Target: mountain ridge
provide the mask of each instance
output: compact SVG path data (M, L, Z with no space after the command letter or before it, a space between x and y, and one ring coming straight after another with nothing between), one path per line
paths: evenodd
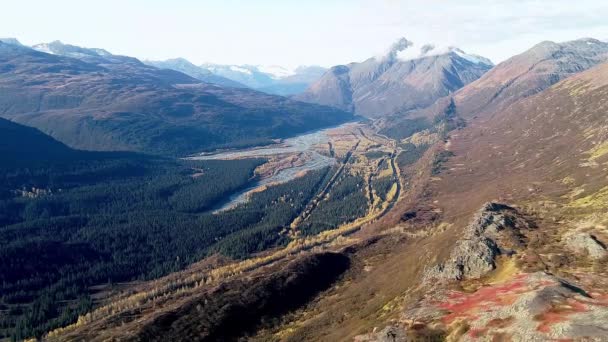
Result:
M227 65L210 63L200 64L200 68L206 69L215 74L234 80L254 89L274 94L286 96L295 94L301 92L312 83L319 79L326 70L325 68L318 66L302 66L292 69L276 66L250 65Z
M225 77L219 76L203 68L198 67L187 60L183 58L175 58L162 61L157 61L145 60L144 63L163 69L169 69L179 71L207 83L210 83L222 86L240 88L246 88L247 86L241 83Z
M0 116L37 128L72 147L95 150L126 150L159 153L193 153L209 148L258 143L270 143L271 139L288 136L313 129L334 125L351 119L352 115L332 109L303 103L247 89L227 88L207 84L177 71L163 70L143 64L135 58L115 56L110 59L94 56L81 59L48 54L25 47L0 43L0 69L5 71L0 76L0 86L3 90L0 99Z
M360 63L353 63L334 67L304 93L293 96L298 100L332 106L370 117L380 117L425 107L431 105L434 101L455 91L477 79L491 68L489 60L466 54L460 50L453 48L436 55L432 54L433 47L426 45L421 48L420 54L411 59L402 59L399 53L409 50L414 44L404 38L394 44L384 57L368 59Z
M541 91L567 77L608 60L608 44L594 39L584 38L576 40L560 43L548 41L541 42L525 52L515 56L501 63L477 81L455 93L454 98L459 111L465 117L470 117L483 111L494 112L504 108L522 96L525 97ZM475 93L477 89L483 89L483 95L482 92Z

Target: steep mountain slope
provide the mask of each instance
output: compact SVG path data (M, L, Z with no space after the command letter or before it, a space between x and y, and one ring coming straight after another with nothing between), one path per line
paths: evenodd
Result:
M206 84L179 72L147 66L134 58L117 56L111 58L92 56L78 59L39 52L25 47L0 43L0 116L37 128L72 147L97 150L132 150L156 153L190 153L209 148L268 142L273 138L285 137L305 131L343 122L351 118L349 114L330 108L303 103L246 89L226 88Z
M602 62L608 61L608 43L586 38L562 43L542 42L522 54L515 56L501 63L484 75L478 80L457 92L454 97L458 111L463 117L471 117L482 112L496 112L505 108L510 104L522 98L538 93L559 81L574 74L590 68Z
M20 166L29 166L46 163L50 161L56 161L68 159L76 155L76 152L68 147L34 128L23 126L4 119L0 118L0 168L4 168Z
M447 95L476 80L493 66L487 59L467 54L456 48L440 50L428 45L422 47L420 53L412 57L401 58L400 53L411 47L411 42L403 39L394 45L386 56L379 58L371 58L361 63L353 63L343 66L335 66L305 92L294 97L299 100L333 106L340 109L354 111L355 113L371 117L379 117L428 106L439 98Z
M353 93L352 85L350 79L350 68L347 66L334 66L318 81L312 85L305 93L294 96L294 98L307 102L313 102L331 106L349 111L354 112Z
M512 103L542 91L559 81L574 74L588 69L600 63L608 61L608 44L594 39L587 38L563 43L542 42L523 53L515 56L497 65L477 80L457 91L453 94L439 99L428 107L409 112L405 115L392 115L377 123L383 133L397 139L407 138L419 128L429 127L433 121L451 111L451 115L467 120L477 117L491 119L495 114L499 114Z
M474 120L467 128L455 133L449 147L456 155L453 162L467 157L466 168L458 168L445 173L446 178L458 177L463 179L471 175L480 183L473 191L485 193L480 189L502 183L512 188L507 191L503 186L492 190L496 195L521 197L538 194L542 196L543 191L553 192L557 189L572 189L582 185L586 190L573 197L579 197L606 182L603 165L608 154L606 147L608 118L605 114L608 107L608 64L604 63L586 71L567 78L541 93L514 103L491 120ZM559 201L571 199L567 195ZM482 172L487 174L478 179Z
M213 73L203 68L197 66L182 58L176 58L163 61L144 61L144 63L163 69L169 69L179 71L184 73L201 81L227 87L244 88L248 87L243 84L221 76L213 74Z

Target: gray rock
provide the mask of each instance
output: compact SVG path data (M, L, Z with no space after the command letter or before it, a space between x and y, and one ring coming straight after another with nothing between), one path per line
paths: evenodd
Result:
M530 229L529 225L514 208L498 203L488 203L483 206L463 232L463 238L457 241L447 261L426 271L424 278L425 282L440 280L461 280L465 278L478 278L496 268L495 259L499 255L507 252L511 252L506 243L500 243L506 235L512 238L510 240L519 241L521 235L520 228Z
M594 236L587 233L575 233L566 237L565 241L568 248L576 252L586 252L590 258L596 260L600 259L604 257L608 254L604 245L599 242Z

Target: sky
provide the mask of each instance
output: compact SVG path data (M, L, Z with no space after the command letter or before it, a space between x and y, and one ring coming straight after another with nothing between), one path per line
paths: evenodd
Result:
M84 0L3 0L0 15L0 37L14 37L28 45L56 40L80 46L102 48L114 53L155 60L183 57L197 64L203 63L280 65L290 67L301 65L316 65L329 66L359 61L382 54L397 38L404 37L420 45L430 43L440 46L456 46L469 53L481 55L497 62L519 53L544 40L563 41L586 37L608 40L608 0L602 0L364 0Z

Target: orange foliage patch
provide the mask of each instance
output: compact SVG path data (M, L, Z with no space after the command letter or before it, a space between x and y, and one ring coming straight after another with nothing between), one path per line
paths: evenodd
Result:
M535 319L541 322L537 328L538 331L545 333L549 333L551 326L557 323L563 322L568 320L568 316L572 314L577 313L584 312L588 310L588 306L574 299L570 299L567 301L568 307L561 307L557 308L553 307L546 312L535 317Z
M450 313L443 318L444 323L449 324L457 318L472 318L476 317L476 313L482 310L489 310L497 306L503 306L512 304L517 298L517 296L527 290L525 279L526 275L522 274L515 277L513 281L505 284L483 287L471 294L459 292L452 292L448 297L448 301L439 304L438 306L443 309L448 310Z

